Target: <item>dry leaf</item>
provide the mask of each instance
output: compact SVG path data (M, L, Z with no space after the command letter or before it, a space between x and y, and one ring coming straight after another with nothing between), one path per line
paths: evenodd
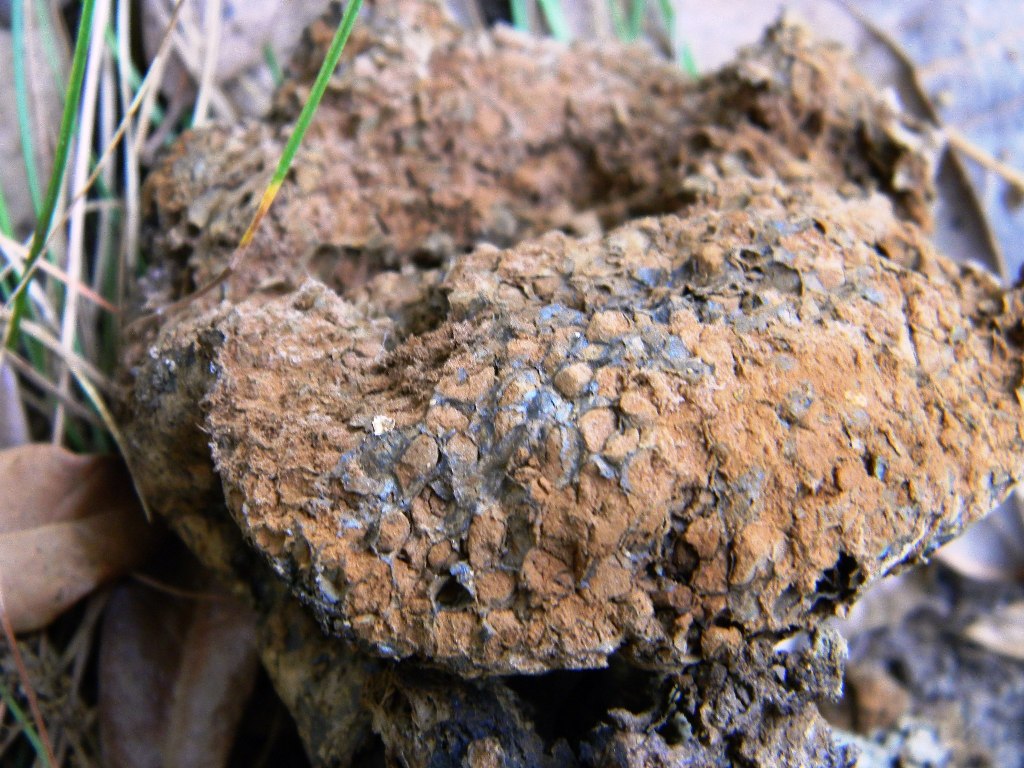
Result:
M111 599L104 620L99 663L99 715L104 763L110 767L153 768L195 767L212 768L225 765L233 744L235 733L256 676L255 617L249 609L224 592L207 599L172 596L135 582L118 587Z
M965 636L980 645L992 651L1017 660L1024 660L1024 601L1018 601L1004 606L977 620L964 630Z
M79 456L53 445L32 444L0 451L0 577L6 609L16 632L30 631L45 626L68 607L102 583L136 566L144 557L154 537L154 531L146 522L129 476L121 460L111 456Z

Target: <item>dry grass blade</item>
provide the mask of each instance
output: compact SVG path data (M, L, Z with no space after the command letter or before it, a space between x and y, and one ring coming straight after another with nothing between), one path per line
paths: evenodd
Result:
M911 85L912 95L919 109L923 110L931 123L948 131L920 79L915 63L896 39L876 24L858 8L852 0L837 0L849 15L868 33L890 52L901 68L906 79ZM993 258L999 274L1004 279L1009 278L1007 263L1002 246L993 233L984 215L984 208L973 185L959 157L956 153L949 153L953 168L964 191L965 204L973 208L973 218L984 223L983 231L986 248Z
M115 296L120 300L124 292L126 273L133 273L136 264L141 220L139 211L140 167L136 130L132 123L134 99L130 87L130 48L129 39L131 23L131 6L128 0L117 0L116 38L118 54L117 59L120 106L125 118L107 143L107 148L116 145L118 136L123 135L125 157L123 183L125 210L119 266ZM167 38L166 32L158 49L158 56L164 51ZM175 18L181 7L180 2L175 6L173 18Z
M203 37L204 46L202 66L195 106L193 112L193 125L197 127L204 125L208 120L208 114L211 98L214 87L221 35L222 17L222 0L207 0L204 6L204 22L206 26L206 33Z
M158 49L156 56L114 135L97 160L94 169L81 189L71 203L77 202L79 196L87 194L112 156L139 109L144 118L150 114L158 91L164 65L170 52L171 33L172 27L168 26ZM66 213L52 229L43 247L49 247L57 232L61 231L69 219ZM170 22L171 26L176 22L184 5L184 0L176 0L171 16ZM35 269L41 268L36 261L29 269L27 274L33 274ZM144 135L141 127L138 143L144 143Z
M1000 176L1020 194L1024 194L1024 173L1001 161L968 139L964 135L954 128L946 126L945 135L949 145L980 165Z
M178 22L172 25L168 24L175 53L184 65L196 83L203 83L204 63L197 52L209 50L212 46L208 36L193 23L189 15L179 16ZM212 80L207 85L205 97L221 119L232 121L237 119L236 112L230 101ZM156 1L152 8L160 15L166 14L162 4ZM210 13L213 3L206 3L205 13ZM214 22L219 25L220 21Z
M60 341L66 353L73 354L78 328L79 309L78 298L79 276L84 274L85 260L83 249L85 234L85 186L89 172L99 92L100 67L105 56L105 46L90 45L81 100L81 111L72 168L71 191L74 202L70 207L70 221L65 271L74 279L68 282L61 321ZM91 28L87 32L93 40L102 41L110 14L110 0L100 0L93 15ZM61 398L57 403L52 421L52 439L57 445L64 440L66 412ZM61 393L70 397L70 370L65 364L59 372L57 387Z
M3 350L4 360L28 381L40 389L44 395L55 398L61 398L61 394L53 382L42 373L38 372L31 364L18 355L8 350ZM65 399L64 404L77 417L99 428L103 428L104 421L74 399ZM45 415L48 411L41 401L32 399L29 393L22 392L22 397L25 402L38 410Z
M26 262L26 270L11 295L13 314L5 329L3 348L12 348L17 343L20 320L28 311L27 289L33 278L35 264L44 252L44 245L48 240L58 202L63 190L62 182L75 124L78 118L78 109L88 49L92 43L88 31L92 29L92 20L95 7L95 0L83 0L78 37L76 41L71 71L68 82L57 145L54 155L54 163L43 204L36 225Z
M76 284L76 291L82 296L108 312L115 313L120 312L117 308L89 286L77 280L73 280L65 271L45 260L37 261L38 269L67 285L73 282ZM0 273L0 278L5 278L11 270L22 270L27 249L19 243L5 236L0 233L0 248L8 258L10 263Z
M55 337L44 327L32 321L25 321L22 326L25 333L38 341L62 360L69 370L73 371L94 381L105 391L114 392L114 385L96 366L75 352L66 350ZM64 392L62 396L68 401L72 400L69 393Z
M100 416L104 425L113 439L121 455L129 466L128 477L136 496L140 503L147 522L152 522L154 519L147 501L135 479L136 473L131 470L131 464L127 458L130 454L126 449L126 441L121 431L105 403L102 397L93 384L76 369L71 369L76 376L76 380Z

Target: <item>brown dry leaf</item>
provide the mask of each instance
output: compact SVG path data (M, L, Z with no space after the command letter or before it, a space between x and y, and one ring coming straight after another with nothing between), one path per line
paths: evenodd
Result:
M1006 605L977 620L964 630L965 636L980 645L992 651L1017 660L1024 660L1024 600Z
M225 593L195 598L172 596L135 582L118 587L111 599L104 620L99 663L99 715L104 765L136 768L213 767L225 765L233 744L235 733L256 676L255 617L249 609Z
M40 628L102 583L135 567L144 557L156 533L146 522L123 461L113 456L79 456L51 444L30 444L0 451L0 576L6 608L16 633Z

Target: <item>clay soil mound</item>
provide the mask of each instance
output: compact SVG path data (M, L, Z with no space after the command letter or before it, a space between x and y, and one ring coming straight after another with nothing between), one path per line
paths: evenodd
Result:
M124 361L131 393L124 406L131 459L143 493L205 563L248 594L264 615L263 659L316 761L343 765L374 743L394 765L847 765L853 752L834 740L811 702L838 693L844 647L822 623L874 581L918 561L990 509L1021 476L1020 301L988 276L937 255L928 240L932 136L871 91L841 52L782 25L726 69L696 84L637 48L559 46L510 33L466 35L432 4L374 8L352 40L357 55L336 77L277 206L241 268L221 290L138 332ZM186 295L222 270L277 157L328 28L315 25L267 124L197 131L181 139L147 183L153 264L142 301L156 309Z

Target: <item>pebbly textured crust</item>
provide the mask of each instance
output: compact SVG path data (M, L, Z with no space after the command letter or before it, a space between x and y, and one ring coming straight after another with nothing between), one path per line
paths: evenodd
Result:
M336 290L347 291L383 269L440 264L484 241L502 247L554 230L586 235L638 216L678 211L701 194L689 178L696 173L767 175L795 184L814 179L836 188L883 191L897 203L900 212L925 225L930 218L932 137L873 91L837 47L812 43L800 27L780 26L723 71L698 83L640 46L582 43L566 48L501 29L485 36L463 33L422 3L392 17L379 7L353 35L354 60L335 77L276 202L247 253L245 267L224 288L228 299L241 299L257 289L294 290L310 273ZM301 79L282 90L276 120L242 127L213 126L183 135L147 180L148 241L158 260L145 299L155 307L211 280L227 263L272 172L309 84ZM318 42L329 29L314 26L310 37ZM314 43L310 60L321 61Z
M803 29L781 25L719 74L695 84L638 47L579 45L569 49L502 31L477 37L459 30L430 2L395 2L374 6L351 40L356 57L333 81L295 167L238 272L222 289L226 299L260 301L295 288L311 274L374 315L392 318L405 331L423 329L438 309L437 271L424 272L416 263L442 263L482 242L508 243L557 227L585 234L621 223L637 213L680 210L707 197L717 178L751 174L797 185L816 180L855 196L877 188L925 225L931 192L930 135L877 96L838 48L811 42ZM211 358L222 334L215 321L185 323L215 305L215 295L193 303L158 332L149 324L126 336L124 363L129 394L122 409L133 472L151 507L168 519L204 562L228 576L249 554L223 510L223 494L208 457L204 396L212 381ZM226 264L277 158L290 124L330 36L329 24L311 27L306 55L295 65L299 75L279 96L278 121L246 127L213 126L184 135L146 182L151 270L143 283L143 303L157 308L210 279ZM493 108L505 115L496 132L481 131L476 116ZM536 114L544 120L524 122L515 115ZM453 98L466 103L456 111L446 109ZM364 282L379 273L371 296ZM455 72L463 90L449 88Z
M998 286L937 256L911 225L896 221L882 197L850 202L821 189L796 190L749 179L720 182L714 205L693 205L685 215L638 220L601 237L574 239L556 233L505 251L484 247L455 261L439 286L448 306L428 331L403 336L398 327L312 283L284 299L248 301L220 310L213 323L223 336L211 361L216 369L205 422L229 509L243 532L333 631L387 657L415 656L466 675L602 666L621 647L642 663L671 670L732 632L749 636L811 626L877 578L915 561L990 509L1020 476L1019 357L995 322L1003 309Z

